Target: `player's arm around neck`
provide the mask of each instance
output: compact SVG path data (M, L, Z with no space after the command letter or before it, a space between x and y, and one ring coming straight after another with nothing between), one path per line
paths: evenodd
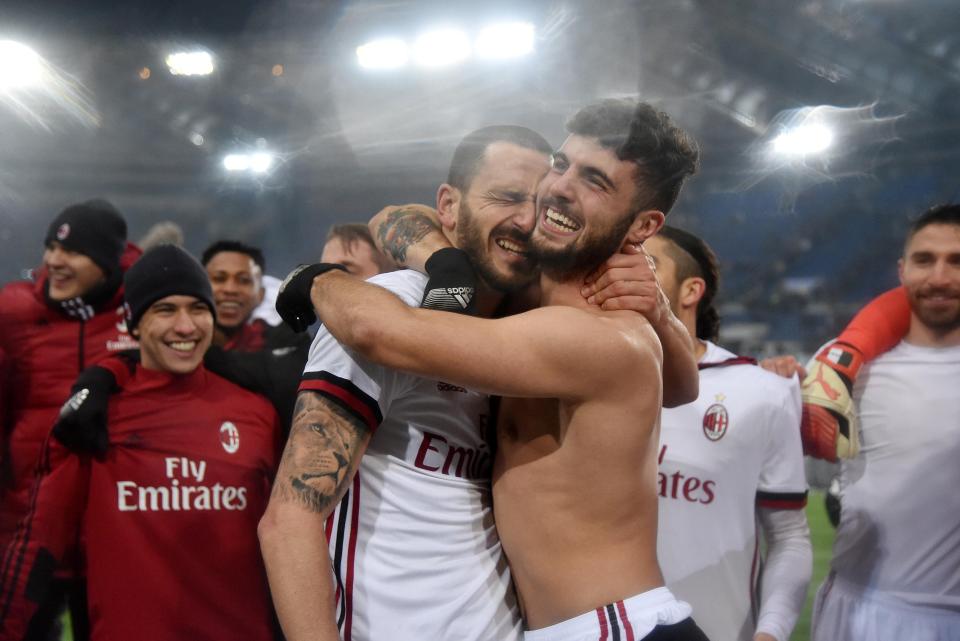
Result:
M446 312L411 308L388 291L337 272L330 272L314 279L311 296L319 318L336 339L375 363L421 376L434 377L479 391L510 396L578 400L609 392L612 385L647 359L660 367L659 347L647 322L631 312L612 312L604 316L566 306L551 306L500 319L482 319Z
M436 210L425 205L414 204L399 206L388 206L376 214L367 224L378 250L390 257L400 266L410 268L425 274L425 262L435 251L452 246L444 234Z
M349 487L371 435L368 426L316 392L304 391L298 395L291 432L280 463L268 507L259 524L258 533L275 607L287 641L340 641L335 616L335 593L330 570L331 563L324 530L325 521Z

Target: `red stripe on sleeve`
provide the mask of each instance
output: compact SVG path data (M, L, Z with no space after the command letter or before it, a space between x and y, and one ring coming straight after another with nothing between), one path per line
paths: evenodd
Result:
M366 422L372 433L378 425L378 421L376 417L369 407L354 395L341 387L324 380L311 379L301 380L299 391L314 391L326 393L337 398L343 402L360 417Z
M807 503L806 496L801 499L759 499L757 504L761 507L775 509L804 509Z

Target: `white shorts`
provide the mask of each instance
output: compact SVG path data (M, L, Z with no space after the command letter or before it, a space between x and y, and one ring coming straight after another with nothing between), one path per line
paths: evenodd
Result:
M907 604L895 597L876 590L865 589L843 580L831 572L818 590L813 607L811 641L941 641L960 641L960 612Z
M524 632L524 641L595 641L632 638L639 641L658 625L670 625L678 623L691 616L691 605L677 600L667 587L661 587L600 608L548 627Z

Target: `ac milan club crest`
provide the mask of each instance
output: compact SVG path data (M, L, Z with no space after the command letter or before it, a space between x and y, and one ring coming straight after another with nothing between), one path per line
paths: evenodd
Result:
M227 453L232 454L238 451L240 443L240 436L237 427L231 422L227 421L221 425L219 433L221 445Z
M702 424L704 434L710 441L717 441L725 435L729 425L729 416L726 407L719 402L710 406L705 413ZM718 398L718 401L723 399Z
M59 241L63 241L69 236L70 232L70 225L67 223L62 223L58 228L56 233L56 237Z

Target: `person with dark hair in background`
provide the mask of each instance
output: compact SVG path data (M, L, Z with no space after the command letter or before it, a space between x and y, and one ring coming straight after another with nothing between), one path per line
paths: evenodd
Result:
M378 250L367 224L363 223L344 223L334 225L329 229L320 259L321 263L335 263L343 265L347 272L364 280L381 273L395 270L396 266L389 258Z
M960 395L957 391L960 378L960 204L931 207L911 225L899 264L899 275L912 311L907 335L892 349L864 365L853 386L852 397L856 413L848 432L862 444L854 457L842 462L840 481L841 513L835 539L830 573L819 589L813 611L812 640L884 641L906 639L960 640L960 492ZM826 389L834 385L823 377L812 382Z
M38 455L62 404L70 395L70 387L81 370L115 352L136 348L136 342L128 333L123 314L122 274L140 256L140 250L127 242L127 225L121 213L106 200L92 200L68 206L50 222L45 236L42 265L31 282L11 282L0 291L0 351L3 355L2 396L3 417L0 468L0 548L6 546L27 510ZM57 606L38 620L32 634L42 639L46 633L40 627L55 624ZM77 635L83 638L82 621L76 616Z
M277 306L287 322L303 327L317 311L325 326L312 348L295 421L261 529L267 565L281 617L318 612L310 603L334 595L324 568L324 555L300 543L284 557L275 551L285 540L275 521L297 515L322 527L325 511L347 493L362 511L364 493L357 488L370 473L378 483L377 461L369 461L378 436L389 433L386 425L377 428L380 390L405 388L405 376L368 374L388 367L443 381L443 390L464 394L471 388L523 397L504 400L500 408L493 487L496 522L526 620L525 639L577 640L602 638L705 639L689 617L690 609L664 589L656 558L656 435L662 396L662 350L654 327L673 315L655 280L650 291L655 321L625 310L620 287L611 285L594 294L594 305L583 298L584 283L625 245L635 246L656 232L696 163L697 149L666 115L644 104L610 100L584 109L569 122L570 137L553 156L553 168L538 184L530 250L477 232L479 247L495 246L541 263L542 308L496 320L412 308L417 292L406 291L402 301L387 290L335 273L328 264L301 268L288 277ZM315 390L330 390L330 375L310 376L335 344L334 336L350 349L357 370L368 375L352 377L350 411L326 412ZM474 477L480 454L431 434L420 446L410 468ZM435 616L456 621L466 603L452 604L428 617L423 614L430 595L404 593L414 614L407 625L422 633L391 638L466 638L461 634L424 635L418 624ZM291 639L307 638L308 630L324 632L315 638L336 638L336 628L306 614L286 632ZM295 562L312 564L310 572L299 571L300 584L284 575ZM475 202L502 200L500 195L478 189ZM430 503L446 506L452 503L435 495ZM692 353L686 354L696 389ZM446 539L433 531L434 546ZM397 548L417 550L412 541Z
M659 497L658 556L667 586L680 598L692 605L698 623L710 638L734 641L787 641L804 604L812 569L812 551L805 513L806 487L800 433L800 391L797 378L784 378L758 368L754 360L737 356L715 344L720 324L714 302L720 277L716 256L703 240L685 231L667 226L643 244L656 263L657 276L674 312L687 327L694 341L700 372L700 394L696 402L662 411L658 482ZM757 523L765 544L762 564Z
M0 582L0 639L20 639L48 598L53 571L80 540L86 563L92 640L239 639L269 641L276 639L269 596L256 537L256 524L265 506L279 448L279 419L268 401L207 371L201 362L214 333L215 305L208 277L199 263L177 246L163 245L148 251L124 276L128 325L140 342L141 362L110 399L107 417L109 441L102 457L70 453L55 439L45 440L29 512L4 552ZM68 401L65 411L85 403L82 390Z

